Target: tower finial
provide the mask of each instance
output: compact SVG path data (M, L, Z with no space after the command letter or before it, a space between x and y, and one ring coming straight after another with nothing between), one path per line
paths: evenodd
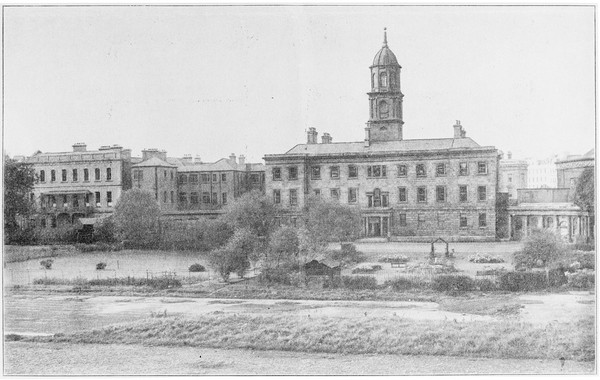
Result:
M387 47L387 29L388 28L384 27L384 38L383 47Z

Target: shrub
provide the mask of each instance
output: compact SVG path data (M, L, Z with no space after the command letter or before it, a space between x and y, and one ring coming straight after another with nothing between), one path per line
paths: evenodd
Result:
M584 269L571 273L567 272L566 274L567 280L567 284L571 287L582 289L586 289L593 288L595 283L595 276L594 271L588 269Z
M461 275L441 275L434 278L431 284L432 288L437 291L469 291L475 289L475 285L473 280L469 276Z
M264 284L269 284L274 283L286 285L291 285L291 279L288 270L281 268L264 268L261 272L258 278L259 283Z
M135 188L123 192L117 203L112 217L114 221L116 234L119 240L126 242L126 247L147 248L156 247L160 237L159 232L159 226L160 208L151 192Z
M427 283L418 279L406 277L399 277L393 280L389 280L385 282L384 286L390 287L396 291L404 291L414 289L421 289L427 287L428 285Z
M556 287L561 286L567 283L567 277L565 274L566 271L561 267L557 268L549 269L548 274L548 282L550 286Z
M23 245L30 245L34 243L36 239L35 229L31 227L23 228L17 227L5 231L5 238L8 244Z
M325 289L330 289L339 288L343 286L343 284L340 276L336 276L332 277L326 277L323 282L322 287Z
M507 291L528 291L545 289L548 284L545 272L510 271L499 276L499 289Z
M487 255L476 254L469 257L469 261L471 262L478 263L503 263L504 261L505 260L500 257L488 255Z
M93 237L94 241L105 243L112 243L116 241L115 224L112 217L107 217L101 221L98 225L94 226Z
M330 252L330 256L333 260L343 262L345 265L359 263L365 261L365 256L360 252L356 249L355 245L351 244L344 244L342 250L335 250Z
M40 265L45 269L52 269L53 261L52 259L48 259L40 261Z
M205 267L203 265L196 263L194 264L192 264L188 269L189 272L202 272L206 271Z
M96 264L96 270L104 270L106 268L107 264L103 262L101 262Z
M352 274L369 274L374 273L383 269L381 265L373 265L369 267L362 267L356 268L352 270Z
M560 260L566 252L566 248L560 237L549 231L542 230L535 231L525 239L523 249L514 253L513 258L515 268L528 268L526 269L546 267Z
M293 272L295 273L291 273L287 276L289 276L290 285L297 287L303 287L308 286L308 277L303 273Z
M478 289L477 290L486 292L490 291L494 291L498 289L498 286L492 281L488 279L475 279L473 285L474 283L474 288Z
M376 278L371 276L342 276L341 279L343 287L349 289L356 290L373 289L377 289L378 287Z
M34 231L35 241L39 244L45 245L59 243L77 243L78 230L73 226L62 226L64 227L50 228L36 228Z
M379 259L378 262L387 263L406 263L410 260L407 256L403 255L398 255L396 256L386 256Z

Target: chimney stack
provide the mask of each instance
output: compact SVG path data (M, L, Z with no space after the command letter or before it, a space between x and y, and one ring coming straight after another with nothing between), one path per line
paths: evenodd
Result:
M456 122L454 126L453 125L454 131L454 137L455 139L462 138L466 137L466 132L463 128L460 122L460 120L456 120Z
M156 157L165 161L167 160L166 155L167 157L167 152L164 150L159 150L156 148L150 148L142 150L142 160L144 161L153 157Z
M329 133L324 133L322 137L322 143L324 144L328 144L332 143L332 138Z
M237 162L236 159L236 155L233 153L231 153L229 157L230 161L234 164L238 163Z
M307 133L307 144L316 144L317 142L317 138L318 134L315 127L310 127L308 132Z
M193 162L192 155L190 154L184 154L182 160L185 165L191 165Z
M87 146L85 143L81 142L80 143L76 143L72 146L73 150L73 152L85 152L87 147Z
M194 163L197 164L198 164L202 163L201 158L199 155L196 155L194 159Z
M239 158L239 163L240 165L244 165L245 163L245 155L240 155Z

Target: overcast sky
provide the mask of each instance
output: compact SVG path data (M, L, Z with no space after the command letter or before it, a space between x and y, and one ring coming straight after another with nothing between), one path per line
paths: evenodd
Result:
M334 141L362 141L368 116L369 66L382 44L384 27L388 27L388 43L402 67L401 82L404 99L405 139L452 137L454 120L460 119L469 136L482 145L492 145L521 157L542 157L561 152L584 153L595 145L594 7L372 6L271 6L87 7L12 7L4 9L4 150L11 155L29 155L36 151L69 151L74 142L86 142L91 150L103 145L119 144L139 155L142 148L165 148L170 156L197 155L209 162L233 153L246 155L251 162L261 161L264 154L284 152L306 140L305 131L310 126L331 134Z

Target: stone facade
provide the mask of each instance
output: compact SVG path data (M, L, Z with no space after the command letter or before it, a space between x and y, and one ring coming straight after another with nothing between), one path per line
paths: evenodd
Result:
M572 156L556 162L557 172L557 184L559 188L569 188L574 189L579 177L587 167L595 167L595 149L593 149L582 156Z
M426 240L441 236L449 240L494 240L496 219L495 205L498 179L498 150L493 146L482 147L467 136L462 126L457 120L452 138L406 140L402 138L402 94L400 90L400 66L384 39L384 46L377 54L371 67L372 87L369 96L370 119L367 124L365 141L333 144L330 134L325 134L322 143L317 143L317 132L315 128L309 128L306 144L300 144L283 154L269 154L264 157L266 165L266 190L280 209L282 218L296 219L311 196L318 196L355 206L361 210L363 235L405 240L416 239ZM395 75L393 82L388 79ZM387 103L379 108L382 101Z
M517 200L517 189L527 188L528 180L528 165L527 161L514 159L512 158L512 154L508 152L507 157L500 160L499 167L500 172L499 175L498 192L508 194L509 202L514 204Z

